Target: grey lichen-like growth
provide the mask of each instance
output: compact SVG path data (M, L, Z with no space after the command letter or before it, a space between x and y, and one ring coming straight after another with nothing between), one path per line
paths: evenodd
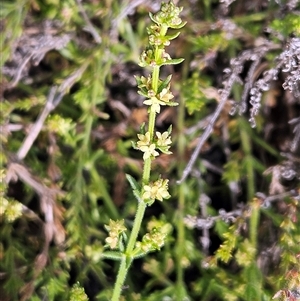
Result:
M286 75L285 80L282 86L284 90L289 90L296 100L300 101L300 38L291 38L289 42L286 44L286 48L281 54L277 56L275 66L265 71L258 80L254 81L254 74L258 66L268 53L280 49L280 45L271 42L267 40L258 41L260 45L252 49L245 50L237 57L232 59L228 68L224 69L225 74L223 84L223 88L219 90L220 99L219 103L198 143L190 160L185 169L181 178L178 183L183 182L190 173L205 142L209 137L213 129L214 124L218 118L230 96L234 84L237 83L243 86L243 91L241 101L237 102L231 102L232 107L230 113L232 116L237 112L241 115L247 111L248 105L248 99L251 106L249 121L252 127L256 126L255 118L259 113L261 105L261 100L264 92L268 91L272 82L277 80L280 73ZM294 127L295 137L291 145L291 150L294 151L299 143L299 131L297 125ZM244 71L245 64L250 61L251 64L244 81L241 76ZM296 121L291 123L299 124Z

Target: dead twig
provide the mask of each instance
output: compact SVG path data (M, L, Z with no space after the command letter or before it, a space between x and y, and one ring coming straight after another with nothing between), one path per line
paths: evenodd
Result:
M33 277L29 282L24 285L20 291L20 300L23 301L28 300L33 293L35 280L47 264L49 247L51 242L58 234L63 227L61 223L59 214L56 208L57 206L55 201L57 197L63 195L63 192L59 189L50 188L46 186L38 179L34 177L26 167L18 163L11 162L8 167L6 178L6 182L8 183L13 180L15 181L18 179L30 186L39 196L40 206L41 211L44 216L45 223L32 211L23 205L22 210L30 217L37 221L42 223L44 238L44 240L41 252L36 257L34 263L34 270Z
M57 50L61 49L67 45L71 38L70 34L65 34L61 36L54 36L48 35L36 37L32 37L26 38L26 36L20 39L19 43L25 42L25 45L21 47L23 47L26 54L22 59L21 62L16 69L17 70L12 80L9 84L9 89L13 88L17 85L21 78L26 65L27 65L30 60L34 61L34 65L38 65L48 51L55 49Z
M227 74L227 79L225 79L224 83L224 88L219 91L220 95L220 100L218 105L215 111L209 121L186 167L183 172L182 178L176 182L180 185L187 177L191 172L201 150L204 144L211 134L215 123L223 109L230 95L233 84L236 83L244 84L245 86L244 91L241 102L235 103L232 106L231 114L235 113L238 106L240 109L240 113L243 113L246 109L246 98L250 90L253 85L253 76L254 72L262 58L266 52L272 49L277 49L278 46L268 42L251 50L246 50L241 53L239 57L231 60L230 64L230 68L226 68L223 72ZM253 62L248 75L244 83L240 77L241 72L243 71L244 65L246 61L251 61ZM251 108L251 115L250 122L252 122L253 116L257 112L258 106L253 107L255 108Z
M83 18L86 23L86 27L84 29L90 33L93 37L97 44L101 44L102 40L100 35L98 33L93 25L89 19L82 5L81 0L76 0L79 10Z
M42 196L45 195L63 195L63 191L56 189L51 189L46 186L39 180L32 175L26 167L18 163L12 162L10 163L9 163L7 172L5 180L7 184L8 183L12 181L16 181L19 179L23 182L25 183L33 189L37 194Z
M187 177L191 172L194 165L203 146L205 142L209 137L213 130L213 127L216 121L224 107L228 98L230 91L226 90L223 94L221 100L218 105L215 111L203 133L191 157L191 158L183 172L181 179L177 181L177 184L181 184Z
M82 75L88 66L88 61L77 70L67 78L64 81L59 87L55 86L51 87L47 99L46 104L34 125L24 140L20 148L17 153L18 160L23 160L26 156L40 132L48 115L55 109L62 99L67 92Z
M226 222L226 223L235 222L236 219L243 216L247 217L248 213L246 213L250 210L250 206L241 206L238 209L227 212L223 209L219 209L219 214L215 216L207 216L205 209L206 204L210 201L206 195L201 195L199 201L201 209L201 217L187 215L184 219L185 224L190 228L196 228L201 230L208 229L212 228L217 220L222 220ZM279 201L287 197L294 197L294 191L289 191L275 195L267 196L261 193L257 193L256 196L260 201L260 208L267 208L274 202Z

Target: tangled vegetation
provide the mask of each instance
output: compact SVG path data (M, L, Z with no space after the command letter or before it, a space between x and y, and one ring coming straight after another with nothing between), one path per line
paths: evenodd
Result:
M1 300L98 300L255 301L274 300L297 301L300 297L300 23L300 0L184 0L166 3L147 0L116 1L106 0L5 0L0 3L1 31L1 123L0 280Z

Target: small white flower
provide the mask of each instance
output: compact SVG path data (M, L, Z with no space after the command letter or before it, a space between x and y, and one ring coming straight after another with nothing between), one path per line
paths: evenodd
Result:
M172 91L171 93L168 86L167 88L165 88L160 92L158 96L159 96L159 100L163 101L163 102L167 103L172 99L174 98L174 94L173 96Z
M160 154L154 149L156 148L155 144L151 144L150 146L144 146L139 149L144 152L143 159L145 160L151 157L152 156L156 157L157 156Z
M144 134L146 135L140 134L138 134L139 141L137 143L137 148L143 152L144 152L143 159L145 160L153 156L154 157L158 156L159 154L156 150L156 146L154 143L150 143L150 132L148 132Z
M163 201L163 199L167 199L171 196L170 195L168 191L168 182L167 178L166 180L159 179L153 183L149 183L149 185L145 185L144 188L143 186L144 192L142 196L143 200L150 200L154 201L156 199L160 201Z
M145 135L143 134L139 134L137 135L139 139L139 141L137 143L138 148L145 146L149 146L150 144L150 132L146 132L148 133L145 133Z
M169 134L166 130L165 132L161 134L160 132L156 132L156 135L158 139L157 140L157 146L161 147L168 146L172 143L171 138L169 135Z
M155 97L152 97L148 99L143 102L146 105L150 106L150 110L153 112L160 113L160 105L165 105L165 104Z

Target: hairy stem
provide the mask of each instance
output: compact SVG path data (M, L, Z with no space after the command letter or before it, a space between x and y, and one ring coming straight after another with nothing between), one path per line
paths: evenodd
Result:
M127 267L126 269L126 256L124 255L121 261L121 262L118 274L115 285L112 298L111 301L118 301L120 297L123 283L124 283L128 269Z
M118 301L121 295L123 285L125 281L127 273L134 258L134 252L140 248L135 249L138 236L143 219L147 204L156 199L161 199L161 195L157 193L153 197L151 192L150 196L145 198L144 196L150 184L151 164L153 159L158 153L151 154L153 148L160 148L154 138L155 130L155 123L156 115L160 110L159 106L163 100L159 93L160 77L160 67L165 60L166 62L166 56L164 48L166 44L161 42L161 38L165 36L169 27L174 28L172 24L170 26L170 18L174 18L172 22L178 22L178 18L174 17L174 13L178 13L174 6L174 4L171 0L168 4L163 3L161 7L161 12L157 15L151 17L158 26L148 28L150 49L144 52L142 57L148 56L148 61L147 65L152 67L151 83L147 83L147 94L143 93L146 97L150 95L149 102L151 106L148 111L149 115L148 125L147 140L145 144L146 149L140 148L145 153L142 180L142 189L134 188L138 185L133 184L134 192L137 193L138 205L131 233L126 248L125 253L122 252L122 257L112 297L112 301ZM184 197L180 207L180 236L181 246L184 242L184 230L183 219ZM169 197L167 190L167 184L158 184L161 182L156 180L156 189L163 189L164 198ZM181 272L180 283L183 284L183 272ZM183 123L184 119L182 116L181 121L181 128L183 128ZM165 143L167 149L169 142L161 140ZM153 44L153 38L157 40ZM182 256L182 252L180 252L180 259ZM159 27L159 32L155 31ZM149 156L146 151L150 152ZM181 192L182 197L185 196ZM184 107L181 111L184 112ZM163 187L158 186L163 185Z
M116 282L113 293L112 301L118 301L120 297L121 293L121 289L123 285L126 278L127 273L130 267L132 260L131 255L137 240L138 235L144 215L147 206L145 202L140 201L138 205L137 212L135 217L133 226L126 249L126 253L123 259L122 259L118 273ZM150 179L151 166L152 158L149 158L144 161L143 174L142 181L143 185L147 185L149 183ZM155 125L156 113L150 107L148 130L150 133L150 140L153 140ZM154 66L152 74L152 87L155 92L157 92L159 80L159 73L160 69L159 66Z

